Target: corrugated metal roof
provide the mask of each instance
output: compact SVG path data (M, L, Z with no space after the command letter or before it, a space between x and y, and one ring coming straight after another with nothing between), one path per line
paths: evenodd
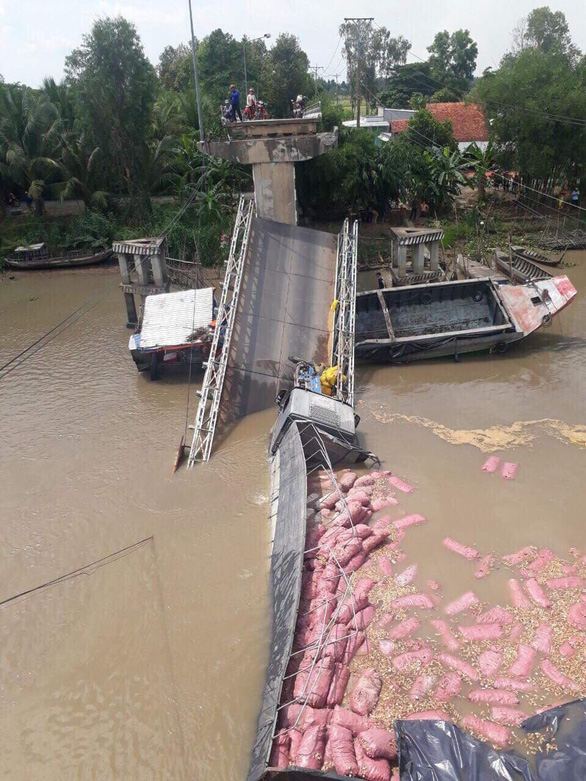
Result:
M213 319L213 299L214 287L195 290L188 290L171 293L147 296L145 303L140 340L140 349L151 349L159 347L184 345L189 343L189 337L196 328L208 325Z

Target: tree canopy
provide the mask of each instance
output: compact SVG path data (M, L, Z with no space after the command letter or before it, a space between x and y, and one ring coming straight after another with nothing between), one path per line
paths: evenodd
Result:
M459 29L451 34L445 30L436 34L433 43L428 47L430 72L432 78L436 80L438 87L442 86L457 90L467 91L470 86L476 65L478 50L477 45L472 39L468 30Z

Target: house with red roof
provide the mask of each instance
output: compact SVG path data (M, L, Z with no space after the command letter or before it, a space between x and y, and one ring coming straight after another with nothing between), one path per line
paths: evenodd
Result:
M428 103L425 108L439 121L451 120L454 136L461 151L474 142L482 151L486 148L489 139L488 126L484 113L479 105L473 103L454 102L450 103ZM391 120L391 135L395 136L406 130L410 119Z

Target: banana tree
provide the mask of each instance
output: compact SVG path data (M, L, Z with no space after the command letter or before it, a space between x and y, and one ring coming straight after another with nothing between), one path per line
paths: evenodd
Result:
M459 150L452 151L447 147L440 149L434 147L430 150L425 150L424 155L429 167L430 180L428 186L434 200L440 209L448 205L459 192L462 187L471 186L464 174L470 167L470 163Z

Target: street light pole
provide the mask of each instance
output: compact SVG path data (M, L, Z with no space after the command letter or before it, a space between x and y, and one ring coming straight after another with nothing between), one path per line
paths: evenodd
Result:
M246 37L244 37L242 42L243 48L244 71L245 87L245 91L247 95L248 93L247 68L246 61ZM268 33L250 41L252 43L259 41L263 39L267 39L271 37L271 34Z
M201 103L197 66L196 51L194 32L191 0L188 0L191 32L191 44L193 64L196 98L198 118L200 140L203 144L205 140Z

